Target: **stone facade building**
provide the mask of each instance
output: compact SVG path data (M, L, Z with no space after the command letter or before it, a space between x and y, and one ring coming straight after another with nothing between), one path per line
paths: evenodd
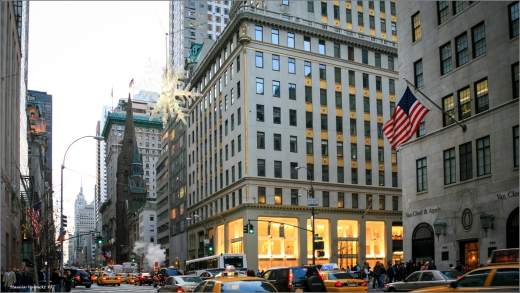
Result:
M456 1L398 1L397 6L398 23L400 92L404 91L407 85L404 78L413 84L433 102L424 99L422 94L410 87L418 99L431 110L420 127L415 139L401 146L400 155L402 161L403 217L405 236L404 251L406 260L426 261L435 260L438 268L446 269L458 259L470 269L486 263L493 249L518 247L519 167L518 131L519 119L518 111L519 83L518 67L519 55L518 2ZM448 115L438 110L433 103L442 108ZM454 122L459 122L465 130Z

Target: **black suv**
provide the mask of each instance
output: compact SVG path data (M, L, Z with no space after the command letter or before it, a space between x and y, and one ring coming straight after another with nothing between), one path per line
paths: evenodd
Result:
M273 267L264 272L261 277L267 280L280 292L302 292L300 291L309 292L327 292L322 278L317 267L312 265L308 266L295 266Z
M91 281L91 276L89 272L80 270L70 269L72 278L71 280L72 282L71 287L74 288L78 286L85 286L86 288L90 288L93 283L92 279Z

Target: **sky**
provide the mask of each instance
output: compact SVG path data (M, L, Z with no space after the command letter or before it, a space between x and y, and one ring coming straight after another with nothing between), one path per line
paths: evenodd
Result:
M132 91L129 87L130 80L135 79L134 92L139 93L140 85L139 81L150 77L150 64L166 64L166 34L168 30L168 1L31 1L29 19L28 89L45 92L53 96L53 148L52 152L54 203L59 208L61 176L60 169L66 149L74 140L87 135L95 135L97 121L101 119L103 105L110 106L122 98L127 98ZM82 186L88 204L94 200L96 168L96 141L92 138L84 138L72 144L66 156L63 179L64 213L70 218L67 230L73 226L74 202Z

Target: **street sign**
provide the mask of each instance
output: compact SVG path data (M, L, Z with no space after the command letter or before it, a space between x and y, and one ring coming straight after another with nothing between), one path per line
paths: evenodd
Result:
M318 207L319 201L318 203L318 198L308 198L308 207Z
M210 240L211 239L204 239L204 244L208 244L209 246Z

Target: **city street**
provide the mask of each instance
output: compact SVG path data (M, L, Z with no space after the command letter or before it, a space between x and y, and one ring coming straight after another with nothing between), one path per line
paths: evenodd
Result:
M73 287L72 292L132 292L157 292L157 288L155 288L152 286L146 285L140 286L136 286L132 284L121 284L121 286L99 286L95 284L93 284L91 288L79 287L74 288Z

